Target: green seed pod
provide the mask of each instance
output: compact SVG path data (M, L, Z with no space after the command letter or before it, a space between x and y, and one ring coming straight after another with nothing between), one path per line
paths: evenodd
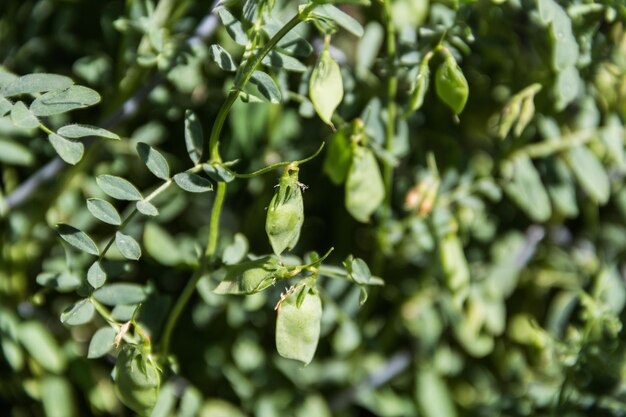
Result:
M281 177L279 186L270 203L267 213L265 229L274 253L278 256L286 249L290 250L297 244L304 219L303 201L301 185L298 181L298 168L292 169L287 168Z
M348 211L356 220L365 223L369 221L370 217L376 210L384 200L385 193L384 186L380 170L375 157L371 150L361 147L356 147L353 152L353 158L348 175L345 188L345 204Z
M322 310L321 300L318 293L304 286L301 290L292 291L277 303L276 341L277 353L286 358L298 360L306 364L310 363L315 353L319 339Z
M123 348L117 358L112 374L115 384L115 388L118 396L123 403L138 414L142 416L149 415L156 403L158 397L160 384L160 371L153 359L136 346L127 344Z
M469 89L467 81L464 76L462 71L451 54L448 53L443 63L441 63L436 72L436 81L435 85L437 94L441 100L451 108L456 114L460 114L463 110L467 101L469 93Z
M212 291L217 294L251 294L259 292L274 284L280 278L286 276L288 272L286 268L274 257L267 256L259 259L247 261L226 267L226 275L222 282Z
M333 126L331 119L334 112L341 102L344 94L342 78L340 68L336 61L332 57L327 45L326 44L311 74L309 85L309 95L314 108L317 113L322 120L329 125Z

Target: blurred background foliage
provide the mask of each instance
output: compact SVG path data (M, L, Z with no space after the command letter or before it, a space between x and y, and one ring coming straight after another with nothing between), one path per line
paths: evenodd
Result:
M157 416L437 416L520 415L619 416L626 414L626 349L624 333L626 222L624 123L626 116L626 8L621 0L430 0L397 0L389 2L398 50L390 61L387 51L385 10L382 3L341 5L342 10L361 23L365 32L360 38L342 28L332 36L331 51L341 67L345 95L337 114L348 123L359 118L382 167L393 167L392 195L370 223L357 223L344 208L344 190L324 175L324 154L301 168L306 218L294 256L335 247L330 263L339 264L349 253L363 258L386 285L371 289L366 304L359 306L359 289L346 281L319 278L324 308L321 337L314 361L306 367L278 356L274 346L275 305L283 286L245 297L215 295L205 279L179 321L172 344L178 371L161 387ZM117 399L110 376L116 352L87 360L90 341L103 320L76 327L63 325L58 316L73 302L90 264L87 256L63 246L53 226L66 222L87 231L100 243L110 236L111 228L95 221L86 209L85 198L102 197L94 176L106 173L128 178L143 191L157 184L134 153L137 141L159 147L175 173L188 168L183 129L184 110L194 109L207 134L234 78L213 62L210 44L219 44L239 61L245 49L235 43L207 1L160 1L155 9L149 1L4 0L0 4L0 78L39 72L62 74L101 93L102 103L88 109L48 118L51 127L77 121L107 128L122 136L120 141L94 140L79 165L65 166L21 200L14 193L56 154L39 130L14 128L8 116L0 119L0 407L6 415L54 417L132 415ZM336 134L315 116L307 95L308 76L325 41L311 24L297 27L316 52L300 59L306 70L300 74L266 66L284 94L280 104L236 102L220 142L225 161L238 159L237 172L250 172L276 162L303 158L350 130L342 127ZM120 281L145 285L148 297L137 320L157 340L169 308L191 275L207 234L213 194L186 194L178 189L158 198L159 218L133 220L125 230L143 244L141 262L126 263L113 248L109 268L119 268ZM259 254L272 252L264 231L265 215L278 175L231 182L223 214L220 248ZM440 44L457 60L469 85L469 99L462 113L456 117L429 87L420 110L409 111L420 62ZM400 109L391 146L384 141L389 111L388 80L393 74L399 83L394 103ZM279 22L294 14L298 2L276 1L271 15ZM256 2L231 0L224 5L250 30L245 9ZM112 311L119 321L129 320L129 311ZM433 55L432 73L444 57Z

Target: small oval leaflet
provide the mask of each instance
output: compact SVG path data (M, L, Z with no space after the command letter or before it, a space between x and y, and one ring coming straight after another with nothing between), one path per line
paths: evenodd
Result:
M157 177L164 180L169 179L170 171L168 162L161 153L146 143L138 142L136 148L140 158L151 172Z
M83 299L68 307L61 315L61 322L67 325L74 326L81 325L89 322L93 317L95 313L95 308L89 299Z
M232 57L222 46L216 44L210 45L210 53L213 60L222 70L232 72L236 71L237 67Z
M49 134L48 138L53 147L61 159L62 159L69 164L74 165L82 159L84 151L84 146L81 142L67 139L56 134Z
M185 172L176 174L173 178L177 185L182 189L188 192L197 193L201 193L208 192L213 190L213 186L209 180L198 175L192 173Z
M264 100L266 100L271 103L280 103L282 98L281 92L273 79L269 75L264 72L260 71L254 71L250 79L250 83L254 84L257 87L258 91Z
M309 85L309 95L315 110L321 119L330 126L333 126L331 119L335 111L343 99L343 85L341 73L339 66L332 57L327 45L326 45L319 58L311 74Z
M0 117L4 116L12 110L13 104L7 99L0 95Z
M300 183L298 181L298 173L297 169L292 171L286 169L281 177L279 185L268 207L265 228L267 234L274 253L278 256L286 249L292 250L298 242L301 230L304 220L304 214L302 192Z
M13 105L11 110L10 117L12 122L16 127L29 129L36 128L40 125L39 120L35 116L26 106L23 102L19 101Z
M104 327L97 330L92 337L88 348L88 352L87 357L93 359L101 357L105 355L113 348L115 340L116 334L115 330L110 327Z
M140 246L135 239L128 235L122 233L118 231L115 235L115 244L117 248L124 257L131 260L138 260L141 256L141 250Z
M72 86L64 90L59 90L51 91L37 98L31 103L30 110L37 116L49 116L64 113L73 110L88 107L97 104L100 100L100 95L95 91L89 88L82 86Z
M306 286L299 290L293 291L281 300L277 305L276 338L276 345L278 353L285 358L298 360L306 364L310 363L316 351L320 333L322 310L321 297ZM305 296L298 307L298 299L301 295ZM304 294L299 294L303 290Z
M123 305L130 305L137 304L144 301L146 297L144 289L140 286L136 284L124 283L115 283L106 285L94 291L93 296L97 301L110 306Z
M19 340L26 350L38 364L46 370L55 373L59 373L65 370L66 366L66 357L62 352L56 340L45 326L37 321L24 321L19 327L17 333Z
M141 200L136 203L136 207L139 212L147 216L152 216L150 217L158 216L159 212L157 208L152 204L149 202L145 200Z
M203 132L199 121L195 113L190 110L186 110L185 115L185 121L184 130L185 142L189 156L193 163L195 164L199 163L202 157L203 147Z
M371 216L384 200L385 191L380 169L372 151L366 148L358 147L353 151L353 159L350 168L345 186L345 202L348 212L357 220L364 223L368 222Z
M87 200L87 207L89 211L94 217L103 222L108 224L115 225L119 225L123 222L118 212L112 204L104 200L96 198L91 198Z
M469 89L467 81L456 61L451 54L447 54L445 60L437 67L435 85L437 94L441 100L453 110L456 115L460 114L463 110L467 101L469 93Z
M30 94L41 93L54 90L66 89L74 84L73 80L65 76L55 74L41 73L34 74L28 74L20 77L0 90L0 96L9 97L24 94Z
M99 255L99 250L94 242L87 234L80 230L69 225L65 224L57 224L57 230L61 237L63 239L68 243L78 249L87 253L97 256Z
M115 140L119 140L120 138L118 135L105 129L96 126L81 124L71 124L59 128L57 132L58 134L67 138L80 138L94 136Z
M157 402L160 386L160 372L152 357L140 350L141 349L134 345L125 344L122 350L118 356L112 374L115 385L117 395L124 404L137 413L142 416L148 416Z
M115 199L133 201L141 200L143 198L141 194L134 185L124 178L110 175L100 175L95 179L98 185L106 194Z
M429 87L430 79L430 70L427 62L425 62L420 65L415 81L415 86L412 92L407 109L404 116L407 117L414 112L418 110L422 107L425 97Z
M96 289L100 288L105 284L107 277L106 273L102 267L102 266L98 260L92 264L87 273L87 280L92 287Z

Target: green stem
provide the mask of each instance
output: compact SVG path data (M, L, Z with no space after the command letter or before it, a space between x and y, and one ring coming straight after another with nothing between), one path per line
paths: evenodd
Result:
M396 57L396 53L395 30L391 14L391 0L384 0L384 8L386 31L387 61L388 78L387 89L387 120L386 129L385 148L387 152L393 153L393 142L395 134L396 115L397 111L396 104L397 87L398 83L397 75L395 67ZM385 186L385 192L384 217L391 217L391 206L393 183L393 165L387 161L383 161L383 179Z
M323 141L322 143L315 153L304 159L295 161L285 161L270 165L259 170L255 171L251 173L245 174L234 173L235 177L240 178L252 178L256 176L261 175L284 166L292 165L300 165L309 161L316 157L320 153L323 148L325 144Z
M232 106L235 102L244 86L249 80L256 69L262 60L283 37L300 23L304 21L315 5L309 4L303 11L297 14L291 19L265 44L261 50L245 63L241 72L237 74L236 81L229 94L225 102L219 110L210 135L209 144L210 162L221 162L221 158L219 154L219 139L223 125Z
M558 139L550 140L531 144L523 147L517 150L511 155L511 159L519 155L525 155L533 159L539 158L543 158L568 149L582 145L598 138L603 129L597 129L587 129L578 131L568 135L563 136Z
M227 187L226 183L218 182L216 196L211 213L210 226L207 248L201 260L200 265L196 270L178 298L168 317L160 343L160 352L162 360L166 360L169 353L170 342L173 331L179 318L192 295L199 280L203 276L209 261L215 256L219 232L219 221ZM221 157L219 153L219 140L223 126L230 110L238 97L241 90L249 80L255 70L262 60L279 41L291 30L307 17L314 5L310 4L304 10L296 15L272 37L254 57L247 61L240 74L236 77L236 81L227 98L219 110L209 138L209 146L210 162L221 162Z

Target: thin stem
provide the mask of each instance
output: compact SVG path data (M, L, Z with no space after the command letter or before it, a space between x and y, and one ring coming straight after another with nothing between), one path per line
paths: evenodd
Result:
M226 182L219 182L212 210L207 248L201 260L200 264L183 290L168 317L160 343L162 360L166 360L169 351L171 336L179 318L192 295L199 280L203 276L209 261L215 256L219 232L219 221L227 187ZM291 30L307 17L314 6L309 4L302 12L297 14L276 33L251 60L247 61L236 81L226 100L219 110L209 138L209 146L210 162L221 162L221 157L219 153L219 140L224 123L230 110L238 97L241 90L248 81L257 67L274 46Z
M304 159L296 161L285 161L268 166L258 170L251 173L245 174L234 173L235 177L240 178L252 178L256 176L261 175L279 168L293 164L294 165L299 165L308 162L314 158L320 153L323 148L325 144L323 141L322 143L315 153Z
M385 148L387 152L392 153L395 133L396 115L397 111L396 104L397 87L398 81L395 67L396 59L396 53L395 30L391 14L391 0L384 0L384 8L386 32L387 60L388 79L387 88L387 120L386 129ZM385 195L384 214L388 218L391 214L391 201L393 185L393 165L387 161L383 161L383 179L385 186Z
M221 158L219 154L219 138L226 118L232 106L238 97L240 92L252 75L262 60L283 37L305 19L314 6L313 4L309 4L303 11L297 14L290 20L249 60L245 64L242 68L241 73L237 75L235 84L232 88L225 102L219 110L214 124L211 133L209 141L209 152L211 162L221 162Z
M598 138L603 129L594 129L581 130L564 136L558 139L534 143L523 147L515 151L511 156L525 155L533 159L538 158L543 158L574 147L579 146Z

